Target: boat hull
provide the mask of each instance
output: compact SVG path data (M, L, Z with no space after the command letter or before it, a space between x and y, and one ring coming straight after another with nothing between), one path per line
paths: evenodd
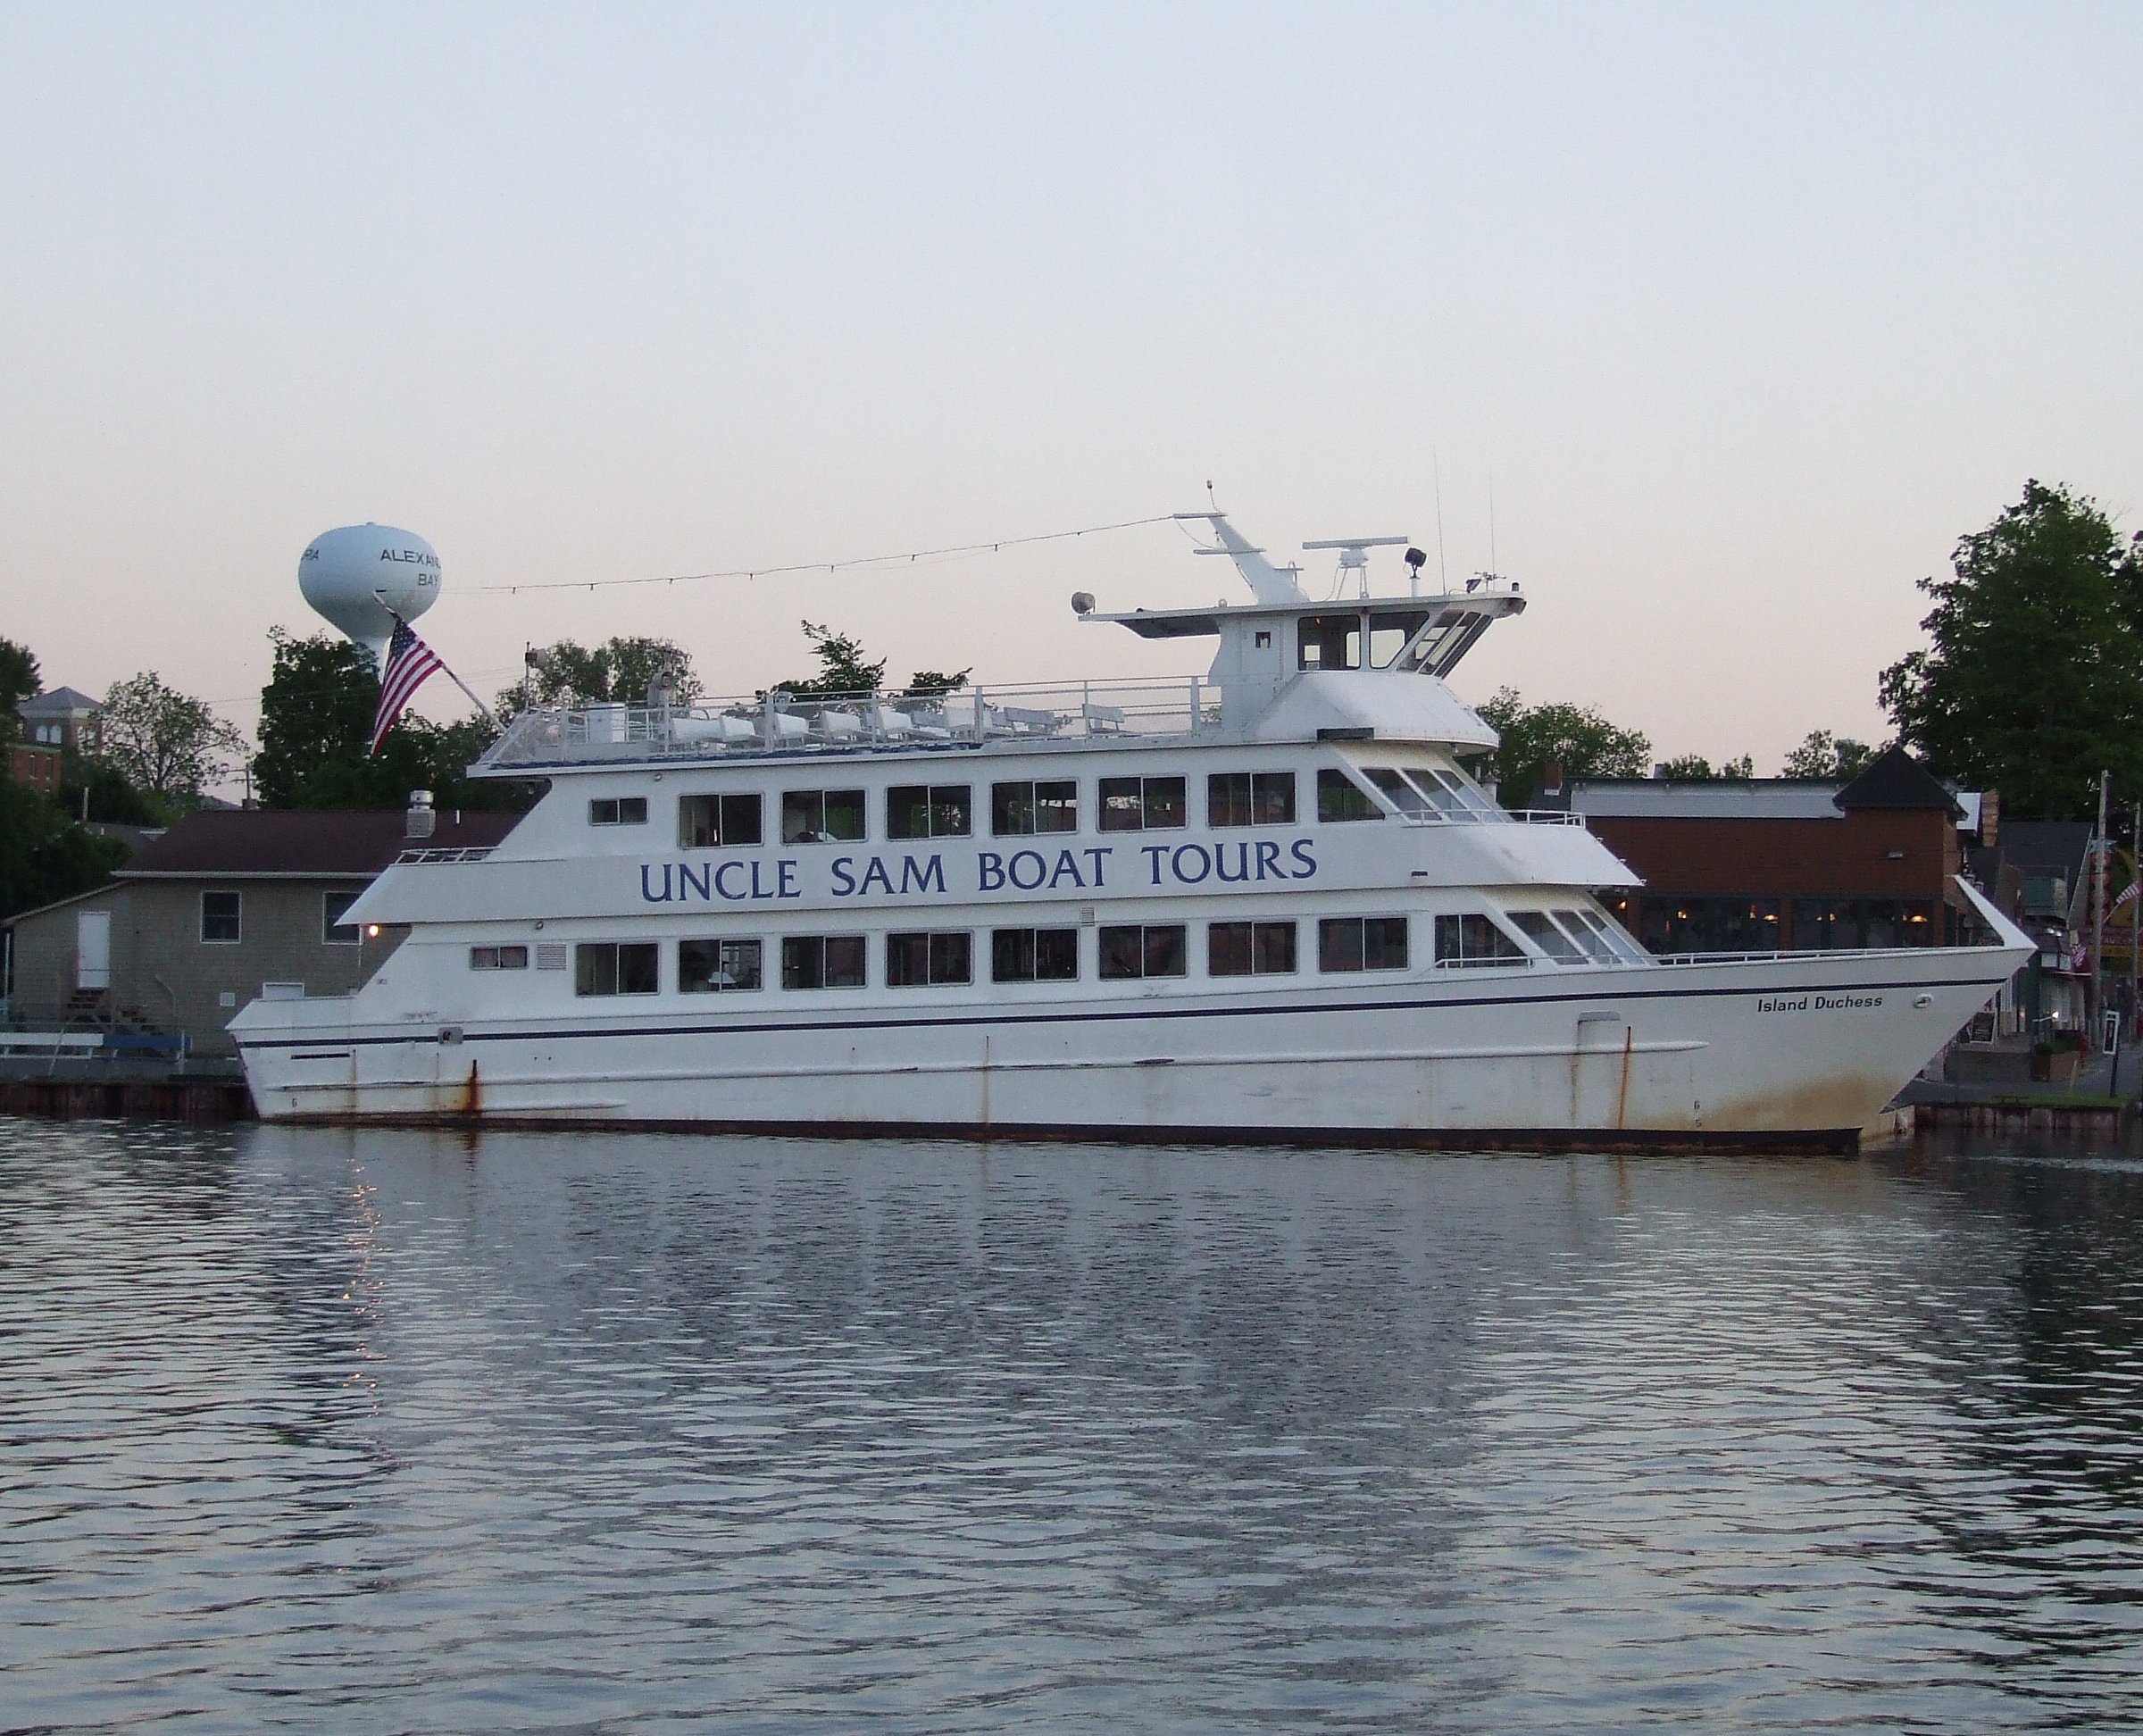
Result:
M718 1004L699 1014L575 1009L580 1017L450 1025L363 1022L359 1001L258 1003L238 1031L257 1111L265 1121L613 1127L838 1134L1592 1148L1754 1145L1780 1148L1845 1148L2017 967L2018 950L2005 947L1701 961L1612 970L1438 972L1381 984L1365 976L1195 994L1172 989L1110 1002L981 1001L951 989L800 1017Z

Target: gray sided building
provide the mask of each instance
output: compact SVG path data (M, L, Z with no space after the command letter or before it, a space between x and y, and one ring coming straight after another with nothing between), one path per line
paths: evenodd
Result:
M196 1056L234 1054L226 1027L238 1008L263 992L351 992L372 974L404 936L399 928L365 933L339 919L359 893L405 848L487 848L504 838L518 816L487 813L441 814L430 835L412 837L412 819L399 812L294 812L237 809L195 812L144 847L105 888L16 916L10 923L11 1002L17 1022L40 1028L69 1025L146 1030L182 1036Z

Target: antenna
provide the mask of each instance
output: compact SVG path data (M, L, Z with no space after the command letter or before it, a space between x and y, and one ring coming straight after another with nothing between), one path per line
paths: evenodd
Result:
M1491 544L1490 572L1499 573L1499 564L1497 553L1496 513L1495 509L1495 494L1492 472L1488 480L1489 527Z
M1434 469L1438 532L1438 549L1439 570L1439 584L1444 594L1448 595L1448 577L1445 549L1444 519L1440 487L1440 455L1432 452L1432 463Z
M1302 546L1305 551L1336 549L1341 550L1339 564L1343 575L1351 570L1358 574L1359 596L1366 599L1369 595L1366 551L1371 547L1407 546L1412 539L1406 535L1326 539L1305 542Z

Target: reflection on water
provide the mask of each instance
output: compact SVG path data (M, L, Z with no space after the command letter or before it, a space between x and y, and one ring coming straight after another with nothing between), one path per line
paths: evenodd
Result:
M1863 1160L1465 1157L504 1136L485 1138L0 1122L0 1725L204 1715L210 1723L470 1728L713 1718L755 1726L1522 1729L2123 1726L2142 1715L2143 1469L2143 1167L2014 1148Z

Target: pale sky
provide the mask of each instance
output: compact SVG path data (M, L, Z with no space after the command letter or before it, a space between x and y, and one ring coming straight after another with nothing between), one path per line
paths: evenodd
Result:
M1203 506L1207 479L1243 529L1281 555L1308 538L1405 532L1436 556L1438 471L1453 577L1492 560L1533 602L1482 642L1454 684L1594 703L1671 753L1754 754L1764 772L1811 728L1879 739L1876 671L1918 641L1919 580L2038 476L2089 492L2133 530L2143 475L2143 10L2124 6L6 6L0 25L0 630L38 653L48 681L91 690L148 667L251 727L273 623L311 631L295 570L311 536L367 519L417 530L440 550L446 585L423 633L482 692L514 676L524 641L656 632L688 646L713 692L744 692L808 665L797 619L829 621L909 669L970 664L998 682L1195 670L1193 655L1072 620L1075 588L1113 608L1211 601L1236 581L1169 526L957 563L830 576L509 597L482 588L820 560L1045 531ZM461 709L437 680L418 709Z

